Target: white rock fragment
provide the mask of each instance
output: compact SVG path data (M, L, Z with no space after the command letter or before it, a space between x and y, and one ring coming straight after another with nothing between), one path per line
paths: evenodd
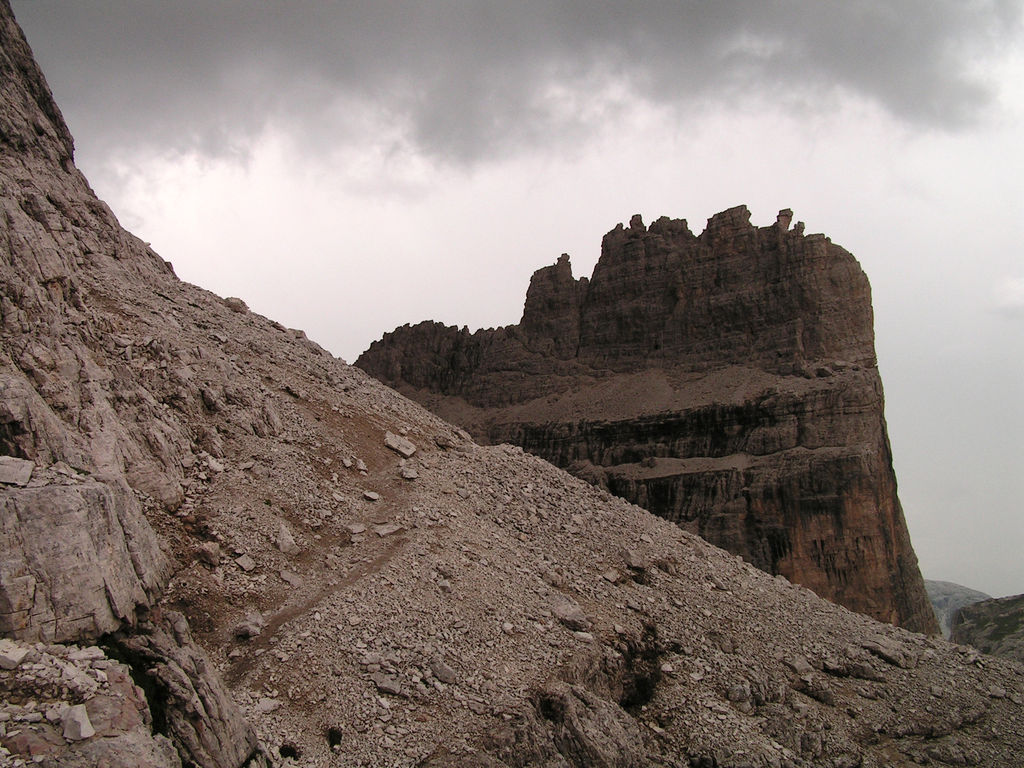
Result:
M384 443L386 447L398 453L404 458L408 459L417 452L414 444L406 438L386 431Z
M78 704L68 708L63 717L63 737L70 741L78 741L90 738L95 734L95 730L90 721L84 704Z
M18 668L28 653L29 649L21 646L7 639L2 639L0 642L0 668L7 670L12 670Z
M279 527L276 539L274 543L281 552L287 555L294 555L299 553L300 549L287 525L283 521Z

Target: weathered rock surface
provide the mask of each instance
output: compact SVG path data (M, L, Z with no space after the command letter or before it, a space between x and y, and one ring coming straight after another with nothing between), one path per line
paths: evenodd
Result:
M284 766L626 766L1017 765L1024 746L1021 667L848 612L513 447L477 447L464 433L321 350L303 336L177 279L145 245L121 230L71 165L70 143L4 1L0 0L0 210L6 230L0 240L0 452L35 464L29 483L0 487L6 505L42 484L129 489L174 570L148 595L112 634L77 644L8 639L0 651L0 762L14 766L254 766L271 762ZM83 704L94 734L83 728L63 736L64 711ZM385 445L387 432L405 437L417 450L408 458ZM282 523L299 550L290 554L278 547ZM114 520L100 505L88 507L98 519ZM400 476L400 467L418 471L414 483ZM255 728L255 742L230 698ZM58 583L48 574L32 574L38 583Z
M0 765L38 764L48 768L94 768L101 765L110 768L182 768L178 752L166 737L153 733L152 716L144 694L134 683L128 667L109 657L98 647L3 640L9 647L18 649L21 659L17 665L0 669Z
M951 582L931 580L925 579L925 588L939 623L940 630L945 638L949 639L954 618L962 607L984 600L992 599L991 595Z
M97 482L69 471L66 476L51 472L40 475L30 487L7 490L0 498L0 634L21 639L66 642L93 639L120 628L124 623L135 624L137 609L152 606L169 573L169 564L130 489Z
M980 601L961 607L952 619L951 638L953 642L971 645L985 653L1008 658L1024 664L1024 594Z
M692 235L685 221L660 219L647 228L638 217L606 234L592 279L574 280L567 255L532 276L520 325L474 333L433 323L402 327L372 345L355 364L487 442L516 444L737 554L770 573L779 573L841 604L885 621L925 632L936 630L897 495L883 413L882 387L875 364L869 283L853 256L824 237L789 228L792 212L782 211L773 226L754 228L744 206L712 216L703 234Z

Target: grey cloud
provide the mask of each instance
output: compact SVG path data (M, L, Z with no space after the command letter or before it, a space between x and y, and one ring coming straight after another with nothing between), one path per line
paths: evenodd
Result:
M954 129L973 121L992 99L987 84L970 70L971 63L1012 42L1020 32L1021 0L965 0L713 2L553 2L533 0L422 3L222 0L114 0L68 3L64 0L14 0L14 8L74 129L92 144L192 149L214 154L237 151L270 120L290 125L306 141L327 149L365 127L354 115L365 106L401 127L417 150L442 158L468 163L528 144L573 141L639 102L654 102L687 113L757 98L775 102L812 103L824 94L853 93L914 124ZM568 114L543 96L559 87L594 105L586 114ZM627 96L601 101L610 83L625 85Z

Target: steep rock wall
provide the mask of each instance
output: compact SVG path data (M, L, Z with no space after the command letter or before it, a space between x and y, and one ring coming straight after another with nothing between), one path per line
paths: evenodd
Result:
M474 333L429 322L400 328L371 345L356 364L471 431L478 440L514 443L712 541L772 573L779 573L839 603L883 620L925 632L937 631L898 499L885 424L882 386L875 364L870 286L854 257L822 235L806 235L786 209L770 227L754 227L745 206L712 216L703 234L693 235L685 221L660 219L647 228L638 217L606 234L592 279L574 280L567 255L533 275L520 325Z

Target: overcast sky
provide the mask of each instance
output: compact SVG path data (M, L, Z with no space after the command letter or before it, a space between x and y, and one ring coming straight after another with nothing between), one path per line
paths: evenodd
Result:
M315 0L13 0L13 6L76 139L78 164L124 223L173 264L181 277L223 295L241 296L255 310L298 329L350 362L384 331L427 318L475 328L518 323L530 274L569 251L576 276L591 274L603 233L635 214L686 218L697 233L714 212L747 203L756 225L769 225L782 207L857 255L873 284L878 352L901 497L924 574L1001 595L1024 592L1024 528L1020 487L1024 469L1024 43L1021 0L853 0L608 2L604 1L350 2Z

